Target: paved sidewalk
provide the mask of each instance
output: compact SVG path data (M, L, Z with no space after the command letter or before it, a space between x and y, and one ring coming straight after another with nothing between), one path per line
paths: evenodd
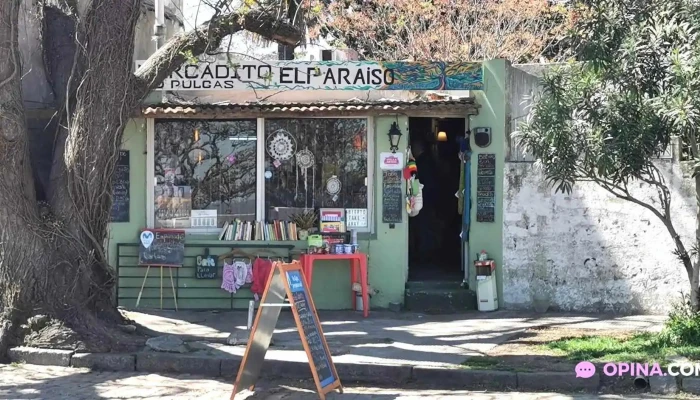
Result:
M200 378L187 375L169 376L158 374L148 374L128 372L90 372L82 369L25 365L0 365L0 398L10 400L21 399L73 400L118 399L134 399L145 400L158 399L181 400L189 399L206 400L223 400L229 398L232 388L232 382L219 379ZM651 396L581 395L577 394L567 395L548 393L447 391L441 390L421 390L406 388L397 389L362 387L345 387L345 394L332 393L327 398L331 400L449 399L490 400L498 399L509 400L551 400L638 399L668 399L675 398L656 395ZM319 398L309 389L311 382L285 381L283 382L260 382L260 390L255 393L246 392L238 395L236 399L302 400ZM684 399L696 398L683 394Z
M666 317L645 315L628 316L552 313L542 314L502 311L487 313L474 312L455 315L428 315L412 313L395 313L384 311L372 311L366 320L359 313L350 311L334 312L319 312L324 331L336 363L371 364L383 364L450 367L461 363L470 356L479 356L524 330L536 327L561 327L587 329L660 330ZM245 346L222 346L230 332L246 333L247 312L234 311L228 312L139 310L127 312L128 316L139 324L161 334L175 335L187 340L210 342L205 351L212 355L243 355ZM291 313L283 311L274 336L274 344L265 359L307 362Z

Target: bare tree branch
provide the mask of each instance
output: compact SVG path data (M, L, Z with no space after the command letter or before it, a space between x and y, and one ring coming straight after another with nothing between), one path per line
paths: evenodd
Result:
M135 87L138 94L137 98L141 98L153 89L169 75L187 61L187 53L198 55L218 48L224 37L245 30L287 45L297 45L301 42L303 35L300 29L291 24L282 22L270 14L258 10L254 10L246 13L232 13L212 19L201 28L174 38L150 57L135 73Z

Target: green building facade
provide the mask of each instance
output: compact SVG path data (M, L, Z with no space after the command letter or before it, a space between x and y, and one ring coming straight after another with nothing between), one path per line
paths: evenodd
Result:
M141 113L129 122L124 135L122 149L128 152L128 221L110 223L109 259L118 270L118 305L134 308L147 268L139 265L136 257L140 230L165 222L154 215L158 194L153 192L156 181L156 147L176 146L166 137L170 128L158 133L156 128L169 120L175 126L184 120L197 126L197 121L229 121L239 127L248 125L252 130L249 149L252 169L249 178L237 177L241 182L250 178L249 186L254 188L255 201L240 207L254 213L257 220L270 218L266 214L282 203L268 204L259 199L272 192L264 186L277 181L279 173L267 161L265 141L272 137L271 126L282 120L329 119L351 119L364 128L352 151L366 152L362 162L367 171L366 192L351 194L352 199L343 201L356 207L358 202L366 201L369 229L359 229L358 239L360 250L368 255L369 283L377 292L371 299L370 308L388 307L390 303L403 303L409 272L409 217L404 209L401 223L382 223L382 174L379 154L390 151L388 133L395 122L403 133L398 152L404 152L414 133L410 128L414 118L434 118L463 119L466 130L484 126L491 129L491 143L486 147L477 147L471 134L472 161L471 182L477 182L476 158L483 153L496 155L494 222L477 222L477 184L471 184L471 211L467 258L463 262L469 270L469 287L476 287L473 263L477 252L485 250L498 266L502 261L503 214L502 209L503 176L506 148L507 107L505 82L508 66L505 60L491 60L483 63L482 87L456 99L372 101L357 102L347 101L330 103L326 100L310 101L308 95L294 105L278 103L242 105L196 105L184 106L156 104L145 105ZM196 279L195 274L195 258L203 254L217 255L237 248L267 258L271 253L296 256L306 248L306 241L218 241L219 229L187 230L185 266L179 268L165 269L161 287L161 271L152 268L146 281L140 307L159 308L162 296L163 308L174 308L170 277L172 272L179 309L214 309L247 308L252 295L246 286L233 295L221 289L221 265L215 279ZM351 307L350 272L346 261L327 261L316 265L312 289L318 309L347 309ZM310 180L325 181L326 174L339 175L345 171L319 172L324 176L312 177L310 170L304 172L295 167L296 176L290 170L279 182L295 182L296 200L306 181L306 197ZM231 156L221 162L245 167L243 155L238 158ZM496 268L499 298L502 299L501 270ZM266 245L291 246L266 250L246 247ZM303 139L298 139L297 152L303 145ZM279 183L279 187L291 191L290 186ZM194 139L206 133L197 131ZM450 91L439 91L450 96Z

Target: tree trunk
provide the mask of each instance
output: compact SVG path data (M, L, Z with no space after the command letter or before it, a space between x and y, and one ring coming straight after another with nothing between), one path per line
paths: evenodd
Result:
M21 94L21 69L18 42L18 16L21 0L0 1L0 158L3 164L3 171L0 175L0 309L0 358L4 355L12 340L12 332L21 318L21 314L26 311L27 301L34 297L33 283L36 279L37 265L43 261L44 248L40 237L42 233L37 211L31 168L24 111Z
M697 312L700 311L700 290L699 286L700 280L700 254L694 254L695 262L692 264L691 269L692 273L689 273L691 291L690 296L690 301L692 309ZM700 253L700 175L695 176L696 194L696 226L695 247ZM688 256L688 264L692 263Z
M176 37L150 58L136 74L132 73L135 29L141 13L141 0L104 0L88 2L77 17L58 16L60 24L73 23L75 30L70 36L77 41L71 63L56 62L57 58L45 58L52 86L61 102L62 128L58 131L48 192L51 211L37 204L28 145L28 136L20 88L21 71L17 29L20 0L0 0L0 168L0 359L6 354L6 348L14 343L18 325L32 314L43 313L60 320L74 330L91 351L117 350L135 341L113 325L123 320L113 301L114 271L109 265L105 250L112 199L112 180L125 126L145 95L186 60L185 52L199 54L217 48L223 37L244 29L293 45L299 42L301 35L295 27L279 23L274 16L258 11L244 15L234 14L221 15L203 29ZM45 35L43 45L50 49L54 35ZM66 48L65 36L60 36L62 41L56 48Z

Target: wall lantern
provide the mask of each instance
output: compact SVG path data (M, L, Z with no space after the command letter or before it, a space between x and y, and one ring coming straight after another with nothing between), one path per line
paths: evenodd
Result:
M398 122L393 122L388 133L390 144L390 148L393 153L395 153L398 149L398 147L402 134L398 126Z
M437 134L437 141L441 142L445 142L448 140L447 135L445 131L439 131Z

